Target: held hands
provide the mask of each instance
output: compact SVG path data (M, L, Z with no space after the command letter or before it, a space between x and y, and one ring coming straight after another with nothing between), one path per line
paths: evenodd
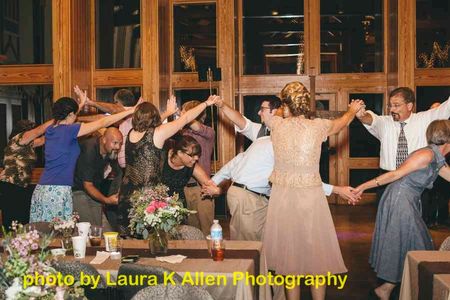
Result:
M354 114L357 114L361 109L365 108L365 106L364 101L360 100L361 99L353 100L353 98L351 102L348 106L348 111Z
M214 105L215 104L219 101L221 100L220 96L214 95L210 95L212 96L209 96L207 100L204 103L208 106Z
M105 204L112 205L118 205L118 196L119 194L117 193L115 194L114 194L108 197L106 197L105 202Z
M364 105L361 109L357 111L356 116L358 119L364 117L367 113L366 108L365 110L366 106ZM355 100L359 100L361 99L357 99ZM353 99L352 100L353 102Z
M92 101L88 98L87 93L87 91L82 91L77 84L74 87L74 91L77 96L79 104L79 110L81 110L84 106L86 104L92 103Z
M211 180L210 180L202 186L202 191L201 189L202 196L217 196L221 194L221 189Z
M363 190L362 185L359 185L359 186L353 189L352 192L354 196L355 197L359 199L361 199L362 193L363 195L364 189ZM355 205L353 204L356 204L352 202L351 204ZM350 205L350 202L349 203Z
M360 198L361 200L360 194L358 195L355 194L355 188L354 188L350 186L334 186L333 192L334 192L340 196L348 201L348 204L350 204L354 205L359 202Z
M219 98L219 99L215 104L217 108L222 108L224 105L223 99L221 98Z
M178 105L177 107L176 97L173 95L172 94L168 100L167 99L166 107L166 111L169 115L170 116L178 112L179 110Z

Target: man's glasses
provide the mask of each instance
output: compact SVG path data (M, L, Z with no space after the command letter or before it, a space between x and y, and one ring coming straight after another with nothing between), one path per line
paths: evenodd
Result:
M406 103L401 103L403 104L392 104L394 105L388 104L387 108L388 106L389 110L391 108L398 108L404 105L406 105Z
M261 106L259 110L259 111L263 111L265 109L270 109L268 110L272 109L269 107Z

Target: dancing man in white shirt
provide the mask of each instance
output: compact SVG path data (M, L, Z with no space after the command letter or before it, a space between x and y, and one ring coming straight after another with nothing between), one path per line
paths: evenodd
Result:
M222 111L235 125L235 130L245 136L253 142L245 152L239 154L222 167L211 179L217 184L229 179L233 182L227 193L227 203L231 213L230 228L230 240L261 240L266 218L268 202L271 188L268 179L273 169L274 161L274 154L269 132L264 123L275 115L282 102L275 96L262 102L258 114L263 124L250 121L240 113L221 101L216 104ZM345 199L354 201L353 188L346 186L341 187L323 184L325 194L337 193Z
M413 112L415 98L414 93L410 88L404 87L399 87L390 93L388 106L390 115L379 116L371 111L360 110L356 116L363 124L369 132L379 140L381 144L380 151L380 168L385 172L395 170L406 158L409 154L418 149L427 146L425 133L428 126L432 121L439 119L448 119L450 116L450 98L439 106L429 110L417 113ZM385 189L378 191L378 199L380 199Z

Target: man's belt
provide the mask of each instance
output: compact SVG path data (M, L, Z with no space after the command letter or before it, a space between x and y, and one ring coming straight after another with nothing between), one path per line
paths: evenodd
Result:
M269 196L263 193L260 193L252 190L247 187L246 185L235 182L231 182L233 183L230 185L242 188L259 196L262 196L266 198L269 198Z

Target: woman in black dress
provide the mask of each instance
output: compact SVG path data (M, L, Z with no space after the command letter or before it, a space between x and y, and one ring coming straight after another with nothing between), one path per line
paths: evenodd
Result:
M199 164L197 163L201 155L201 146L192 136L182 135L170 146L163 164L161 179L162 183L169 187L169 195L177 193L181 202L186 208L186 201L184 193L184 188L192 176L197 180L202 187L207 187L212 193L217 195L220 194L220 189L214 183Z
M147 187L151 187L156 185L161 182L161 161L164 142L193 120L207 107L214 104L220 97L212 95L205 101L176 120L168 123L162 124L159 111L151 102L143 102L137 107L132 119L132 128L127 137L125 146L126 166L120 192L118 210L118 224L121 235L129 235L128 229L129 221L128 214L130 206L129 200L134 191ZM174 101L174 96L171 96L171 100Z

